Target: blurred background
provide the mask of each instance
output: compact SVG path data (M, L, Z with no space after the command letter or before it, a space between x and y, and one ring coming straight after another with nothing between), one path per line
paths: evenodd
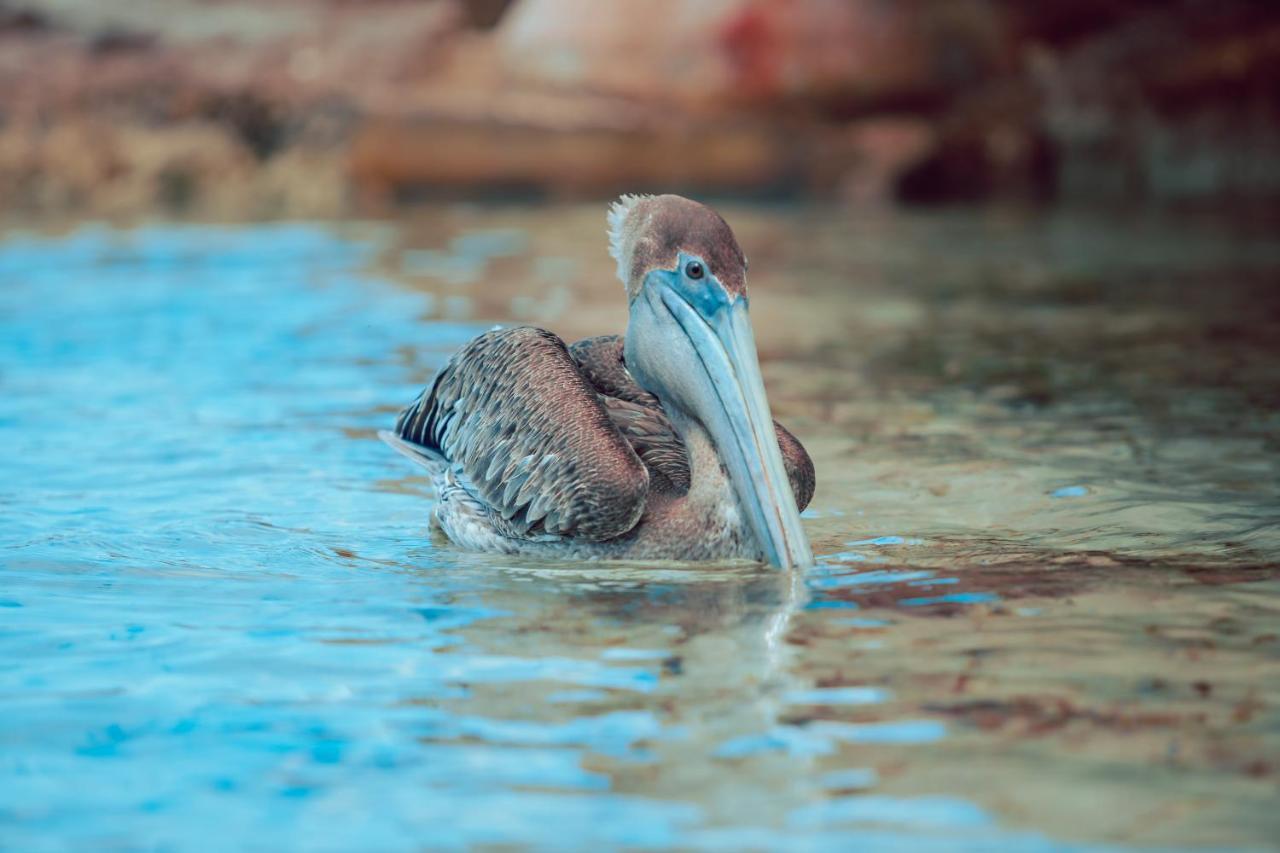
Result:
M1280 15L1268 0L1044 0L638 0L602 3L587 0L146 0L3 0L0 4L0 203L8 215L87 213L106 216L157 212L212 217L329 217L382 212L433 198L598 198L625 190L773 199L812 196L866 205L1009 201L1271 206L1280 197Z

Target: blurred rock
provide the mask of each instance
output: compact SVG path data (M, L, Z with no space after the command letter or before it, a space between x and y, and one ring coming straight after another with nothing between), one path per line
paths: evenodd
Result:
M846 200L862 206L880 206L893 202L904 175L916 168L934 152L938 143L937 133L930 123L918 119L904 118L866 119L854 124L847 131L848 139L843 151L837 155L840 195ZM851 162L844 159L850 151L854 154Z
M323 216L374 211L428 197L601 196L628 190L778 197L815 194L865 205L1048 199L1231 203L1280 201L1280 13L1261 1L1049 0L1034 5L1006 0L409 0L140 0L114 4L69 0L0 0L0 212L139 214L155 210L197 216Z
M214 3L195 0L102 4L57 0L23 0L0 9L0 209L56 213L138 214L151 210L209 216L337 215L347 208L346 148L360 116L382 103L397 102L421 80L435 73L461 23L458 5L448 1L385 0L360 4L322 0L282 0L267 7L241 0Z
M395 198L504 194L605 195L626 191L647 191L665 187L707 192L782 189L791 181L803 181L804 171L790 164L795 141L765 126L746 122L702 125L685 121L620 128L609 123L609 109L601 108L601 121L568 130L535 122L472 119L429 116L368 121L357 132L351 148L351 175L365 202L376 208Z
M878 0L711 0L695 3L678 0L623 0L602 4L587 0L522 0L511 10L498 33L503 66L518 79L536 84L603 91L650 100L694 101L708 107L804 101L842 112L860 112L878 106L938 99L948 91L978 82L1001 64L1005 48L1000 19L989 4L960 0L943 4L917 0L889 3Z
M1168 202L1273 201L1280 197L1280 66L1280 16L1274 3L1223 0L1213 4L1182 2L1138 14L1071 49L1037 54L1031 70L1043 98L1042 122L1059 160L1057 185L1064 197L1080 200L1149 199Z

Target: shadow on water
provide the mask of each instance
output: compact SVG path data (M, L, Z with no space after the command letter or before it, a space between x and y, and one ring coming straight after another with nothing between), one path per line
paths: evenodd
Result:
M1275 303L1251 283L1280 264L1274 242L1199 242L1189 254L1186 234L1115 237L1079 224L928 219L833 223L806 209L743 210L730 217L753 257L753 306L774 407L814 451L821 483L806 522L821 558L802 575L742 566L539 563L455 552L427 535L430 487L373 437L458 346L496 317L544 323L570 337L620 330L619 293L596 274L607 269L596 210L457 207L394 225L83 228L62 235L10 234L0 244L0 577L0 839L20 850L49 844L179 848L207 838L233 845L382 848L515 844L700 848L1063 849L1166 845L1263 846L1275 838L1277 635L1276 451L1265 354ZM1135 283L1164 269L1228 282L1186 309ZM920 268L919 246L940 246L944 267ZM1258 316L1223 325L1248 296Z

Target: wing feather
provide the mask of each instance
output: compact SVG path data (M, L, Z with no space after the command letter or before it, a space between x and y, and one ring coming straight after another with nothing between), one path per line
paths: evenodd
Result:
M611 397L604 397L605 406L613 422L651 473L652 488L682 494L687 493L691 482L689 462L684 445L661 408L652 408Z
M596 541L611 539L631 529L642 515L649 489L649 472L611 420L598 393L584 377L562 341L549 331L528 327L488 331L467 344L436 377L434 384L400 415L394 432L400 439L418 445L458 466L476 495L518 535L535 536L550 533Z

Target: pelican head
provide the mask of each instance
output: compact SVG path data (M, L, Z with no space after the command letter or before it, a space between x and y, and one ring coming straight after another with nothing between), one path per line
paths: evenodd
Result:
M678 195L624 196L609 210L610 245L620 278L627 287L630 315L625 342L625 361L635 380L660 399L674 423L694 421L708 432L755 535L761 559L786 569L814 562L784 466L762 380L748 312L746 260L728 224L712 209Z

